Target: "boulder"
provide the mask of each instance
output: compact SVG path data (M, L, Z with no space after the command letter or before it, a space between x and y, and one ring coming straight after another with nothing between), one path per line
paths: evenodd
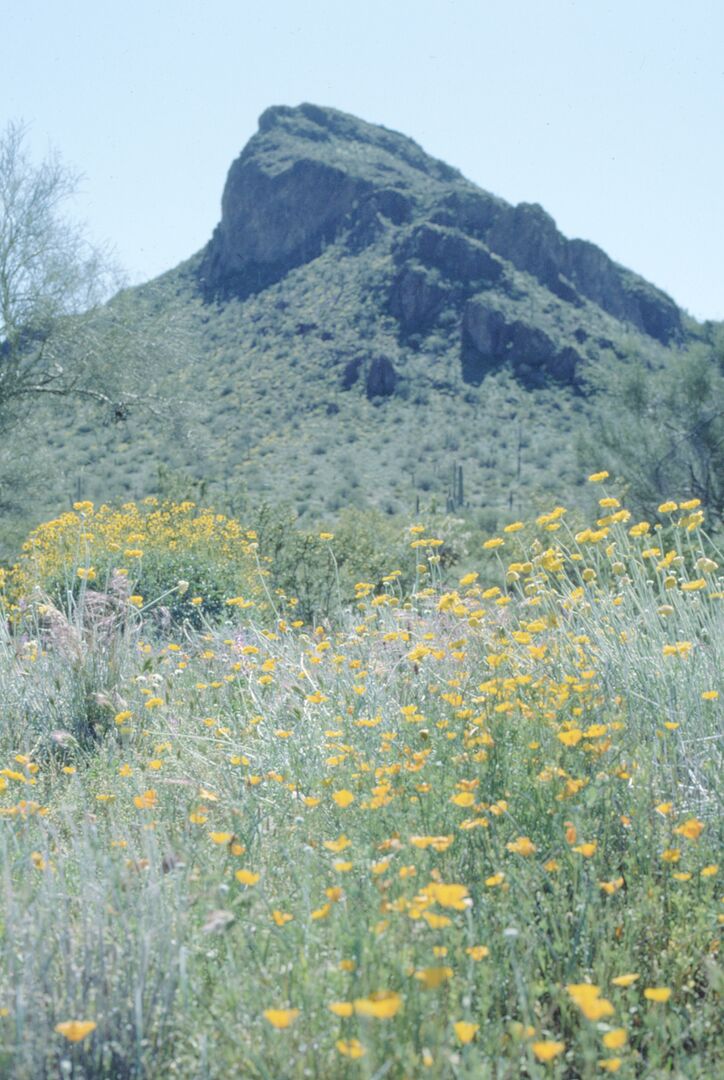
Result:
M388 357L382 355L376 357L372 362L368 370L366 380L366 394L369 399L390 397L394 392L399 378L394 366Z

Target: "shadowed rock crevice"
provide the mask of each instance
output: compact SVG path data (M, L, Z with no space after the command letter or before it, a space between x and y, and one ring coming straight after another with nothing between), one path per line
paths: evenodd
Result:
M388 397L393 394L398 382L398 376L394 366L390 359L385 356L377 356L372 362L367 373L366 384L366 392L369 399Z
M399 377L393 362L388 356L377 354L367 363L365 355L357 355L346 363L342 371L341 384L343 390L350 390L358 383L363 373L365 373L364 382L366 396L370 400L386 398L394 393L399 381Z

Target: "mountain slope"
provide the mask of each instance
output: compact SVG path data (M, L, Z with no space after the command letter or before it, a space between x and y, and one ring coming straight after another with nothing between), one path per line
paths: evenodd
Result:
M237 510L260 499L288 499L306 516L321 516L352 502L412 513L419 503L457 509L463 502L490 522L576 480L575 441L587 418L586 371L635 354L654 367L698 330L670 298L589 243L564 238L541 206L509 203L478 188L406 137L331 109L308 105L267 109L257 132L231 167L223 194L221 220L207 246L181 266L124 296L124 304L137 300L139 320L158 312L186 328L188 349L173 362L149 356L154 382L174 389L188 406L167 416L165 424L133 416L112 426L79 411L62 427L56 413L44 412L42 423L57 472L36 504L38 515L58 508L77 495L98 499L145 495L159 490L159 465L205 482L208 498Z

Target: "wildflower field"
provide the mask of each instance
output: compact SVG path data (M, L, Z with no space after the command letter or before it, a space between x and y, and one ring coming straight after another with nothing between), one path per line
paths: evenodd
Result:
M326 610L311 613L276 583L252 529L192 505L99 507L84 503L30 535L16 566L0 573L0 1076L20 1080L122 1078L379 1078L716 1077L721 1056L721 744L722 562L696 501L652 507L650 522L634 520L600 472L591 477L599 515L580 528L560 505L530 521L513 521L471 554L481 568L455 574L445 562L445 542L422 522L412 523L386 571L355 581L351 599L342 587L333 531L318 536L331 586Z

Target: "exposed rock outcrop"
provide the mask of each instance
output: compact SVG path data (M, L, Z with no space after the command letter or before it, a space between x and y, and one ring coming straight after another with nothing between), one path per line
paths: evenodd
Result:
M629 322L666 345L682 335L681 313L673 301L661 291L612 261L601 249L586 241L568 240L557 230L554 220L539 205L521 203L498 216L487 238L490 248L522 270L533 275L554 294L569 302L579 303L579 294L589 299L617 318Z
M326 242L333 239L342 221L363 194L370 192L370 186L337 167L315 160L298 160L282 171L271 174L252 158L242 156L230 174L222 201L222 219L213 237L203 271L208 286L214 291L241 297L260 290L284 276L289 270L318 256Z
M411 259L419 261L425 266L437 269L446 280L465 284L493 284L502 278L504 269L502 261L491 253L483 243L468 236L459 229L424 222L412 230L401 243L398 255L399 261L404 263Z
M463 378L469 383L480 383L486 374L509 362L518 380L528 387L541 386L548 378L575 386L578 382L578 367L583 358L574 346L557 341L538 326L520 318L509 318L500 310L487 306L483 300L475 299L465 306L462 330L462 360Z
M401 342L417 346L438 324L461 336L463 377L476 382L488 371L507 363L521 380L532 385L550 379L577 385L582 346L595 359L597 340L608 340L608 316L668 346L684 336L681 311L667 295L611 260L603 251L587 241L565 239L542 206L524 203L514 206L475 187L448 165L429 156L409 138L332 109L305 104L297 108L273 107L261 115L259 129L230 169L223 196L221 220L201 257L197 276L206 298L248 297L283 279L288 272L318 258L330 244L341 257L353 257L372 249L382 312L397 320ZM369 353L347 364L342 384L352 386L364 369L367 396L381 398L394 392L399 378L392 361ZM591 304L602 313L590 334ZM558 312L557 323L544 315L547 309Z
M326 243L343 231L369 232L370 240L377 234L373 226L377 215L396 226L411 219L414 204L429 185L459 179L457 171L425 154L411 139L331 109L305 104L298 108L272 107L259 120L259 130L230 168L222 199L222 216L202 260L200 276L207 295L246 296L280 279L291 269L318 256Z
M442 311L450 305L460 307L463 300L474 292L500 282L504 274L504 263L493 255L483 243L457 229L425 222L404 235L397 248L396 259L399 269L391 283L388 302L389 311L399 320L403 335L418 334L431 328Z
M392 281L388 301L388 310L399 322L403 337L413 334L423 333L432 327L440 314L454 298L454 289L442 280L439 273L432 269L417 265L405 264Z

